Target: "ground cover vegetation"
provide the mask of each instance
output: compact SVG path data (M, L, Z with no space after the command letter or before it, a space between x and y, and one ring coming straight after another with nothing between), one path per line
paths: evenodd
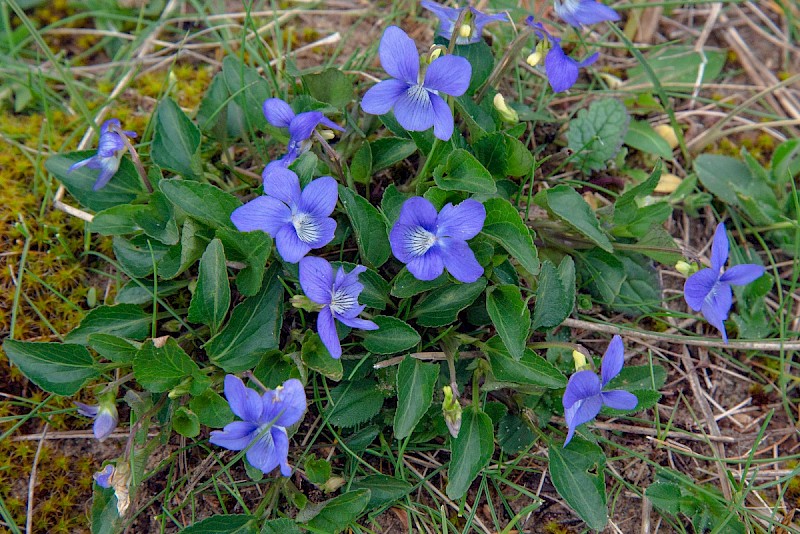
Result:
M790 3L631 2L488 0L467 5L431 1L97 2L85 4L8 0L0 4L0 165L3 187L2 309L0 523L7 532L640 532L800 532L794 513L800 498L796 386L799 319L800 104L797 6Z

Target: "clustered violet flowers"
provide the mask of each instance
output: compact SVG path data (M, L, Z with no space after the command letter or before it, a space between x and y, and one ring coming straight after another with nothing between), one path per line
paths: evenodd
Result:
M357 318L366 306L359 304L358 298L364 287L358 280L358 275L367 269L362 266L357 266L347 273L340 266L334 275L333 267L327 260L316 257L306 257L299 262L299 278L301 286L307 298L321 307L317 321L317 330L322 342L333 358L340 359L342 352L334 319L350 327L365 330L376 330L379 326L370 320Z
M440 56L431 62L422 78L420 76L420 62L415 43L403 30L396 26L390 26L385 30L379 46L380 61L384 69L392 78L378 83L366 92L361 103L362 109L368 114L383 115L393 109L395 117L402 127L409 131L424 131L433 127L435 137L446 141L451 138L454 128L454 119L449 106L440 93L457 97L464 94L469 86L472 72L471 66L467 59L453 55Z
M137 132L121 130L121 122L116 118L105 121L101 127L101 133L97 153L89 158L76 162L69 167L68 173L85 166L91 169L100 170L98 177L92 188L95 192L105 186L118 171L122 157L127 147L122 136L129 138L137 138Z
M734 266L723 272L724 266L728 259L729 251L729 243L724 224L719 222L714 234L711 250L711 268L705 268L692 275L686 280L684 288L684 299L693 311L701 311L707 321L721 332L723 340L727 344L728 338L724 323L732 306L732 292L731 285L745 285L761 277L765 271L764 267L756 264L743 264Z
M289 379L280 386L261 395L244 385L241 379L233 375L226 375L224 382L225 396L233 413L242 420L229 423L221 430L212 431L209 440L212 444L236 451L246 450L246 457L249 464L267 474L279 466L282 476L288 476L292 473L288 462L288 452L289 442L286 428L300 421L306 409L306 398L302 383L296 379Z
M301 190L298 176L293 171L280 167L274 167L264 174L264 184L265 195L258 197L233 211L231 219L235 226L241 231L261 230L273 237L280 256L287 262L296 263L312 249L321 248L330 242L333 238L336 227L336 221L330 217L338 199L337 183L331 176L324 176L311 181L305 188Z
M462 21L461 27L457 29L456 45L474 44L480 41L483 27L487 24L500 21L509 21L508 16L504 13L492 15L484 13L469 5ZM419 3L423 8L430 11L439 18L440 23L437 34L449 40L451 39L460 15L463 10L444 6L430 0L423 0Z
M594 372L590 370L580 370L573 374L569 380L562 399L568 431L564 446L568 444L572 438L577 427L595 418L603 406L621 410L634 410L638 402L637 397L628 391L620 390L603 391L607 384L621 372L624 362L624 347L620 336L615 335L602 358L601 365L601 378Z
M535 66L541 60L539 56L544 48L545 38L550 48L544 59L544 69L549 83L554 92L562 92L571 88L578 81L579 69L593 64L599 57L599 53L594 53L582 61L578 61L568 56L560 45L561 39L553 36L546 30L541 22L534 22L534 17L530 16L526 19L526 24L533 28L537 36L543 40L535 53L530 56L528 61Z

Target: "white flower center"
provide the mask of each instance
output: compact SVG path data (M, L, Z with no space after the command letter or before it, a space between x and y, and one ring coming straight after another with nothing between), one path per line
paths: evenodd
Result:
M417 226L406 236L408 249L411 254L415 256L420 256L425 254L437 241L437 237L432 233L420 226Z
M332 312L339 314L342 314L356 305L357 305L357 298L354 296L342 290L338 290L332 293L331 301L329 306Z
M292 215L291 222L300 240L307 244L318 240L321 234L320 224L316 218L309 214L300 212Z
M407 94L412 101L417 105L427 106L426 107L430 106L430 101L429 90L425 88L422 84L416 84L414 85L410 85L407 91Z

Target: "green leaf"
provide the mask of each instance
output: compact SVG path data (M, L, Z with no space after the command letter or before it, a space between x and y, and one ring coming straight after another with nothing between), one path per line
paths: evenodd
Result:
M211 428L222 428L233 420L233 414L227 401L220 395L209 388L199 395L192 398L189 403L189 408L196 414L200 423Z
M506 200L499 198L485 200L484 205L487 214L482 233L500 244L511 256L515 258L526 271L533 275L538 274L539 270L539 262L537 250L533 243L532 235L516 208Z
M451 440L451 458L448 470L448 483L446 489L446 493L449 498L455 500L459 499L467 493L473 481L488 463L494 451L494 438L492 422L488 415L471 404L464 409L462 416L462 422L458 437Z
M200 434L200 422L198 416L184 406L179 406L173 415L172 422L174 430L179 434L185 437L192 438Z
M394 137L386 137L377 139L371 142L372 164L372 174L389 167L408 157L418 149L413 140Z
M88 335L88 345L104 358L116 363L128 363L132 361L141 344L132 342L128 340L114 335L99 333Z
M196 289L192 297L188 313L188 320L195 323L203 323L210 327L212 335L217 332L228 311L230 304L231 296L227 270L222 242L218 239L214 239L208 246L201 259L200 263Z
M720 155L708 154L702 154L695 159L694 168L702 185L714 195L730 206L736 207L742 210L755 225L770 225L782 220L781 211L774 193L767 183L754 177L751 173L747 165L734 158Z
M656 49L646 55L647 62L657 77L661 86L665 89L672 88L685 91L687 85L711 82L719 76L725 63L726 51L707 47L703 48L702 53L695 50L693 46L687 45L674 45ZM638 90L648 90L653 86L646 69L638 64L627 71L626 86L646 86L643 88L639 87Z
M135 278L143 278L148 276L153 273L155 267L168 252L164 245L143 235L139 235L130 240L117 236L113 237L112 246L115 256L121 266L123 271L128 275Z
M643 152L661 157L669 161L673 160L672 149L667 141L657 133L647 121L641 121L635 120L630 123L629 128L624 137L624 143L631 147Z
M153 300L153 280L143 279L136 279L134 280L129 280L119 291L114 299L116 304L132 304L137 305L152 304ZM175 294L182 289L189 285L189 280L183 280L175 281L167 280L159 280L157 286L157 296L161 298Z
M96 192L92 190L93 185L97 179L99 171L84 167L76 169L72 172L68 172L69 167L74 163L90 157L96 155L96 150L90 150L52 156L45 161L45 168L62 182L71 195L84 207L94 211L99 212L115 206L129 204L145 193L141 180L133 164L126 158L122 159L118 170L108 184Z
M466 94L472 95L487 79L494 67L494 55L488 45L482 39L476 43L464 45L456 45L454 48L454 55L460 56L465 58L469 61L471 68L471 73L470 84Z
M220 141L224 141L230 137L235 138L243 136L246 129L244 123L245 119L241 108L232 100L225 81L223 72L219 72L213 78L200 103L196 117L196 121L202 132ZM225 61L233 56L226 56Z
M365 141L355 153L349 167L353 180L357 183L365 184L369 183L372 173L372 151L369 143Z
M473 283L449 285L432 291L423 297L413 309L411 316L416 319L419 325L431 327L437 327L446 325L455 321L459 312L471 304L485 289L487 282L484 277Z
M362 514L370 500L371 494L367 488L355 491L351 491L324 502L309 505L298 514L297 520L306 524L309 530L334 534L342 531Z
M565 387L567 383L566 377L552 364L529 349L525 349L521 358L517 361L510 355L499 337L495 336L487 341L484 346L495 379L501 382L517 383L552 389L559 389Z
M661 165L659 161L648 179L628 190L618 198L614 205L613 219L615 225L611 232L616 236L631 237L643 237L653 230L653 228L658 227L671 215L672 209L667 202L657 202L639 207L638 199L651 195L658 184L661 173Z
M150 195L150 201L148 205L134 213L133 218L137 225L144 231L146 235L158 240L165 245L173 245L179 242L180 236L176 222L169 202L162 192L156 191Z
M604 471L606 459L600 447L577 436L563 449L562 444L553 442L549 446L549 467L553 484L558 492L591 529L603 530L608 520Z
M237 230L225 227L217 227L215 236L220 239L224 245L226 258L230 260L245 263L245 267L239 270L236 279L236 287L243 296L254 296L261 287L267 260L271 253L273 241L269 235L261 231L255 231L244 233Z
M366 379L353 382L345 382L330 391L330 397L331 403L326 410L326 414L330 423L340 427L352 427L367 421L379 413L383 405L384 397L374 381Z
M303 534L303 532L295 522L287 518L282 518L278 519L266 520L262 525L262 529L259 534Z
M263 113L262 108L264 101L273 96L269 84L256 68L245 65L242 60L234 55L227 55L223 61L222 73L229 93L233 98L228 113L231 114L231 108L234 108L236 115L241 115L243 134L252 135L267 128L268 124Z
M637 314L648 313L658 308L661 300L659 279L656 272L646 259L639 255L617 252L614 256L596 248L591 250L583 256L582 267L584 279L589 281L589 290L603 304L617 311Z
M199 152L201 134L199 130L170 97L160 99L156 112L156 120L155 131L151 147L151 158L159 167L170 170L185 177L197 179L202 176L202 167Z
M232 211L242 205L237 198L212 185L184 180L172 179L170 180L162 180L159 184L160 189L173 204L195 219L213 228L224 227L234 228L230 218Z
M17 365L25 376L43 390L59 395L68 396L72 395L79 391L88 380L98 377L100 373L95 367L95 362L85 347L73 344L24 342L6 339L3 344L3 350L13 364Z
M329 68L318 74L311 74L303 76L302 79L308 88L309 92L316 100L330 104L335 108L342 109L352 100L354 91L354 84L339 68Z
M167 279L173 279L193 265L202 255L208 243L213 237L213 231L191 218L187 218L183 224L180 243L171 247L158 264L158 273L160 278Z
M89 336L94 333L103 333L131 339L142 340L150 334L151 316L143 311L139 306L124 304L113 306L100 306L90 311L83 319L78 327L65 336L64 342L87 345Z
M379 327L379 329L370 331L361 331L358 333L364 337L362 344L367 350L375 354L392 354L401 352L411 348L418 344L421 338L414 328L403 321L393 317L381 316L377 316L372 319Z
M308 332L302 341L301 357L304 363L308 368L318 372L330 379L339 382L343 376L343 368L341 360L332 358L329 352L322 343L318 334L314 332Z
M235 307L228 322L223 329L203 346L211 361L227 372L232 373L250 369L256 365L265 352L278 347L279 337L283 314L283 288L278 277L279 264L275 262L265 273L261 289L255 296L249 297Z
M434 180L441 189L481 194L494 194L496 190L496 185L492 176L474 156L467 151L459 148L450 153L446 163L442 166L436 168L433 173Z
M318 459L312 456L306 459L305 464L305 471L309 481L316 485L321 485L328 481L331 475L331 463L323 459Z
M258 522L255 517L248 515L237 514L235 515L215 515L200 521L180 531L183 534L257 534L258 531L257 526Z
M170 390L195 373L199 372L199 368L173 338L168 338L164 346L159 348L155 347L152 341L145 343L137 353L133 361L133 370L136 380L142 387L151 392L158 393Z
M95 484L94 487L91 509L91 530L92 534L116 534L120 530L118 527L119 517L117 507L117 501L113 488L101 488Z
M353 480L350 486L351 490L369 489L371 493L367 508L371 510L387 505L400 499L409 494L413 488L411 484L404 480L385 475L371 475Z
M133 233L141 230L135 219L135 214L144 208L141 206L136 206L128 204L123 204L106 209L96 214L88 226L90 231L106 236L121 235Z
M535 441L536 437L528 426L519 416L511 414L504 415L498 424L498 429L497 440L502 450L507 454L515 454L528 447Z
M663 511L676 516L680 510L680 502L682 498L682 493L679 485L667 482L657 479L654 483L650 484L645 491L645 495L659 511Z
M662 388L666 380L666 370L660 365L643 365L641 366L626 366L621 371L607 386L607 390L622 389L629 391L633 391L641 389L649 389L657 391Z
M409 197L407 194L400 192L394 184L390 184L384 191L381 201L381 208L390 226L398 219L402 205Z
M449 281L446 272L435 279L430 281L420 281L404 267L395 278L391 290L391 295L400 298L408 298L432 289L436 289Z
M397 376L397 406L393 423L395 438L401 440L409 436L430 407L433 399L433 394L440 370L440 365L424 363L410 356L406 356L399 366Z
M592 209L578 192L566 185L559 185L552 188L540 191L534 198L534 203L547 210L550 215L566 223L573 229L607 252L613 252L613 247L607 236L600 228L599 223Z
M573 160L581 172L604 169L607 161L614 158L621 147L624 138L628 129L629 117L623 104L612 97L593 101L588 110L584 109L580 110L570 123L567 133L568 146L574 154Z
M510 285L499 285L491 288L487 291L486 302L486 309L499 335L512 357L516 359L521 358L529 335L531 324L530 310L522 297L519 287Z
M546 260L542 263L541 272L539 277L533 316L533 329L544 328L552 328L561 324L565 318L569 316L574 306L575 286L575 276L574 263L571 257L565 256L561 263L567 279L562 279L560 272L561 268L557 269L551 262Z
M390 249L386 224L381 214L368 200L339 185L339 198L352 225L361 258L368 267L377 268L384 264L390 255Z
M800 139L789 139L778 146L773 153L771 161L771 175L773 183L781 186L792 181L790 180L800 172Z

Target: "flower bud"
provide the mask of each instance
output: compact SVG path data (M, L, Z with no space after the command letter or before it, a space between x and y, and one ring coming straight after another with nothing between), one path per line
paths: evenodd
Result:
M304 295L294 295L290 300L293 307L301 309L308 312L317 312L321 310L323 306L316 303L312 301Z
M444 399L442 405L443 415L447 426L450 433L453 438L457 438L459 433L462 420L462 408L458 400L454 397L453 392L450 386L443 386Z
M674 192L681 183L682 179L674 174L668 173L662 174L656 187L653 192L657 193L668 194Z
M326 129L322 129L318 132L322 138L326 140L330 140L334 138L335 136L334 132L332 130Z
M532 52L527 58L526 61L531 67L535 67L541 63L543 59L547 52L548 44L546 41L543 40L538 42L535 48Z
M586 356L581 352L577 350L573 350L572 355L574 362L575 370L578 371L589 369L592 367L587 363Z
M93 477L98 486L106 489L111 487L112 483L111 482L115 472L113 464L107 464L102 470L94 473Z
M516 124L519 120L518 113L513 109L508 107L502 94L498 93L494 96L493 105L500 115L501 119L505 122L511 124Z
M675 130L671 126L666 124L662 124L655 127L654 129L658 135L668 142L669 146L673 149L678 146L678 139Z
M458 34L461 37L467 39L471 37L473 30L472 26L469 24L462 24L459 29Z
M677 271L685 276L689 276L695 273L699 270L699 266L693 262L691 264L685 261L681 260L676 263L675 268Z

